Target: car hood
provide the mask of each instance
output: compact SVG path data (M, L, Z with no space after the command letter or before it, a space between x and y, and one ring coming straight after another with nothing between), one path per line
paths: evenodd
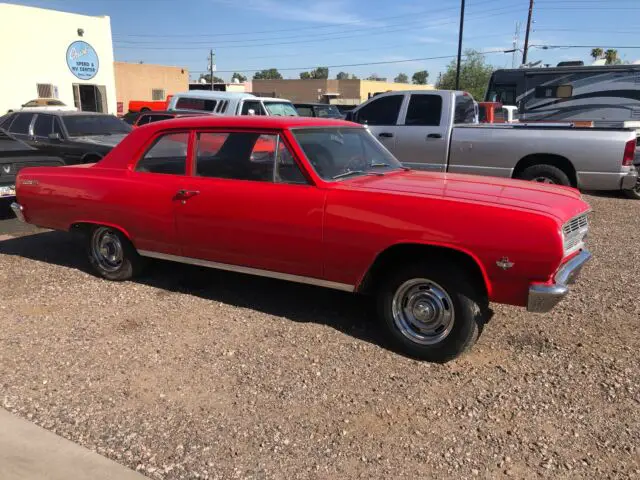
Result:
M428 172L412 170L408 171L387 173L383 176L363 176L350 178L340 183L345 187L349 186L361 189L383 192L394 192L399 194L474 202L497 205L528 211L541 212L552 215L562 222L583 212L590 207L583 201L579 191L572 188L520 180L459 174Z
M72 137L72 141L76 142L113 147L117 145L127 134L100 135L82 136Z

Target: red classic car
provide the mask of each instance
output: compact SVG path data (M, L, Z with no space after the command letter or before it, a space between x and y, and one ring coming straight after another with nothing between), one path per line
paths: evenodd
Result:
M474 343L488 315L490 301L526 307L533 312L546 312L559 302L590 254L584 247L589 207L575 189L516 180L415 171L404 167L362 126L344 121L294 117L189 117L151 124L133 131L101 161L90 167L26 168L17 178L17 201L12 207L20 219L36 225L85 233L89 261L98 275L110 280L127 280L140 272L147 258L157 258L375 295L380 319L390 338L404 353L428 360L445 361L459 355Z

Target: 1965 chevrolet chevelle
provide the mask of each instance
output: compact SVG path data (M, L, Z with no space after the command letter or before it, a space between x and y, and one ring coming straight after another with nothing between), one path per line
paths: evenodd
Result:
M127 280L140 272L146 258L157 258L375 295L379 317L391 340L406 354L433 361L445 361L459 355L474 343L489 312L489 301L526 307L533 312L547 312L568 292L568 287L590 255L584 247L589 207L576 190L515 180L413 171L402 166L363 126L341 121L303 118L225 117L193 117L152 123L131 133L99 163L88 166L26 168L17 178L17 201L12 207L19 218L35 225L85 233L89 261L98 274L110 280Z

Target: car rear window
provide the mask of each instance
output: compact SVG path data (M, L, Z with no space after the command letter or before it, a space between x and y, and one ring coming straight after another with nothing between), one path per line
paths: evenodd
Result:
M28 134L29 126L33 117L33 113L18 113L12 124L11 123L10 132L20 134Z
M476 123L476 104L470 95L457 95L455 101L454 124L465 124Z
M214 112L217 104L216 100L203 99L199 98L184 97L180 97L177 101L175 105L175 109L188 110L194 110L201 111Z

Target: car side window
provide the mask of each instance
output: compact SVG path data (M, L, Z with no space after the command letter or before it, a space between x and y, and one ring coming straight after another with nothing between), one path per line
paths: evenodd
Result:
M150 123L150 120L151 116L149 115L143 115L139 117L137 124L137 126L146 125L144 124Z
M33 118L34 113L17 113L16 117L12 123L9 131L12 133L21 134L29 134L29 126Z
M53 133L57 133L61 136L59 137L63 137L63 133L62 128L60 124L60 120L58 118L54 117L53 118Z
M149 115L146 123L153 123L157 121L159 121L166 120L174 118L172 115Z
M257 116L262 116L267 115L260 101L244 101L242 108L241 115L249 115L249 110L254 110L254 114Z
M34 136L39 137L48 137L49 134L52 133L52 125L53 117L50 115L38 114L35 121L34 126Z
M388 126L396 126L400 110L404 99L404 95L388 95L373 100L356 112L356 121L362 124Z
M157 139L138 162L134 171L141 172L180 175L185 175L186 171L187 155L189 136L188 132L181 132L167 134Z
M203 132L198 134L196 165L196 176L240 180L285 183L307 183L305 178L285 144L280 141L279 135L248 132L235 132L225 133ZM276 145L278 147L276 156Z
M439 126L441 121L442 109L442 97L438 95L426 94L412 94L410 99L405 121L405 125L412 126Z
M0 118L0 128L5 129L3 130L8 130L11 125L11 124L15 118L15 115L7 115L7 117L5 118Z
M295 108L300 116L309 117L314 117L314 111L312 107L308 106L299 106Z

